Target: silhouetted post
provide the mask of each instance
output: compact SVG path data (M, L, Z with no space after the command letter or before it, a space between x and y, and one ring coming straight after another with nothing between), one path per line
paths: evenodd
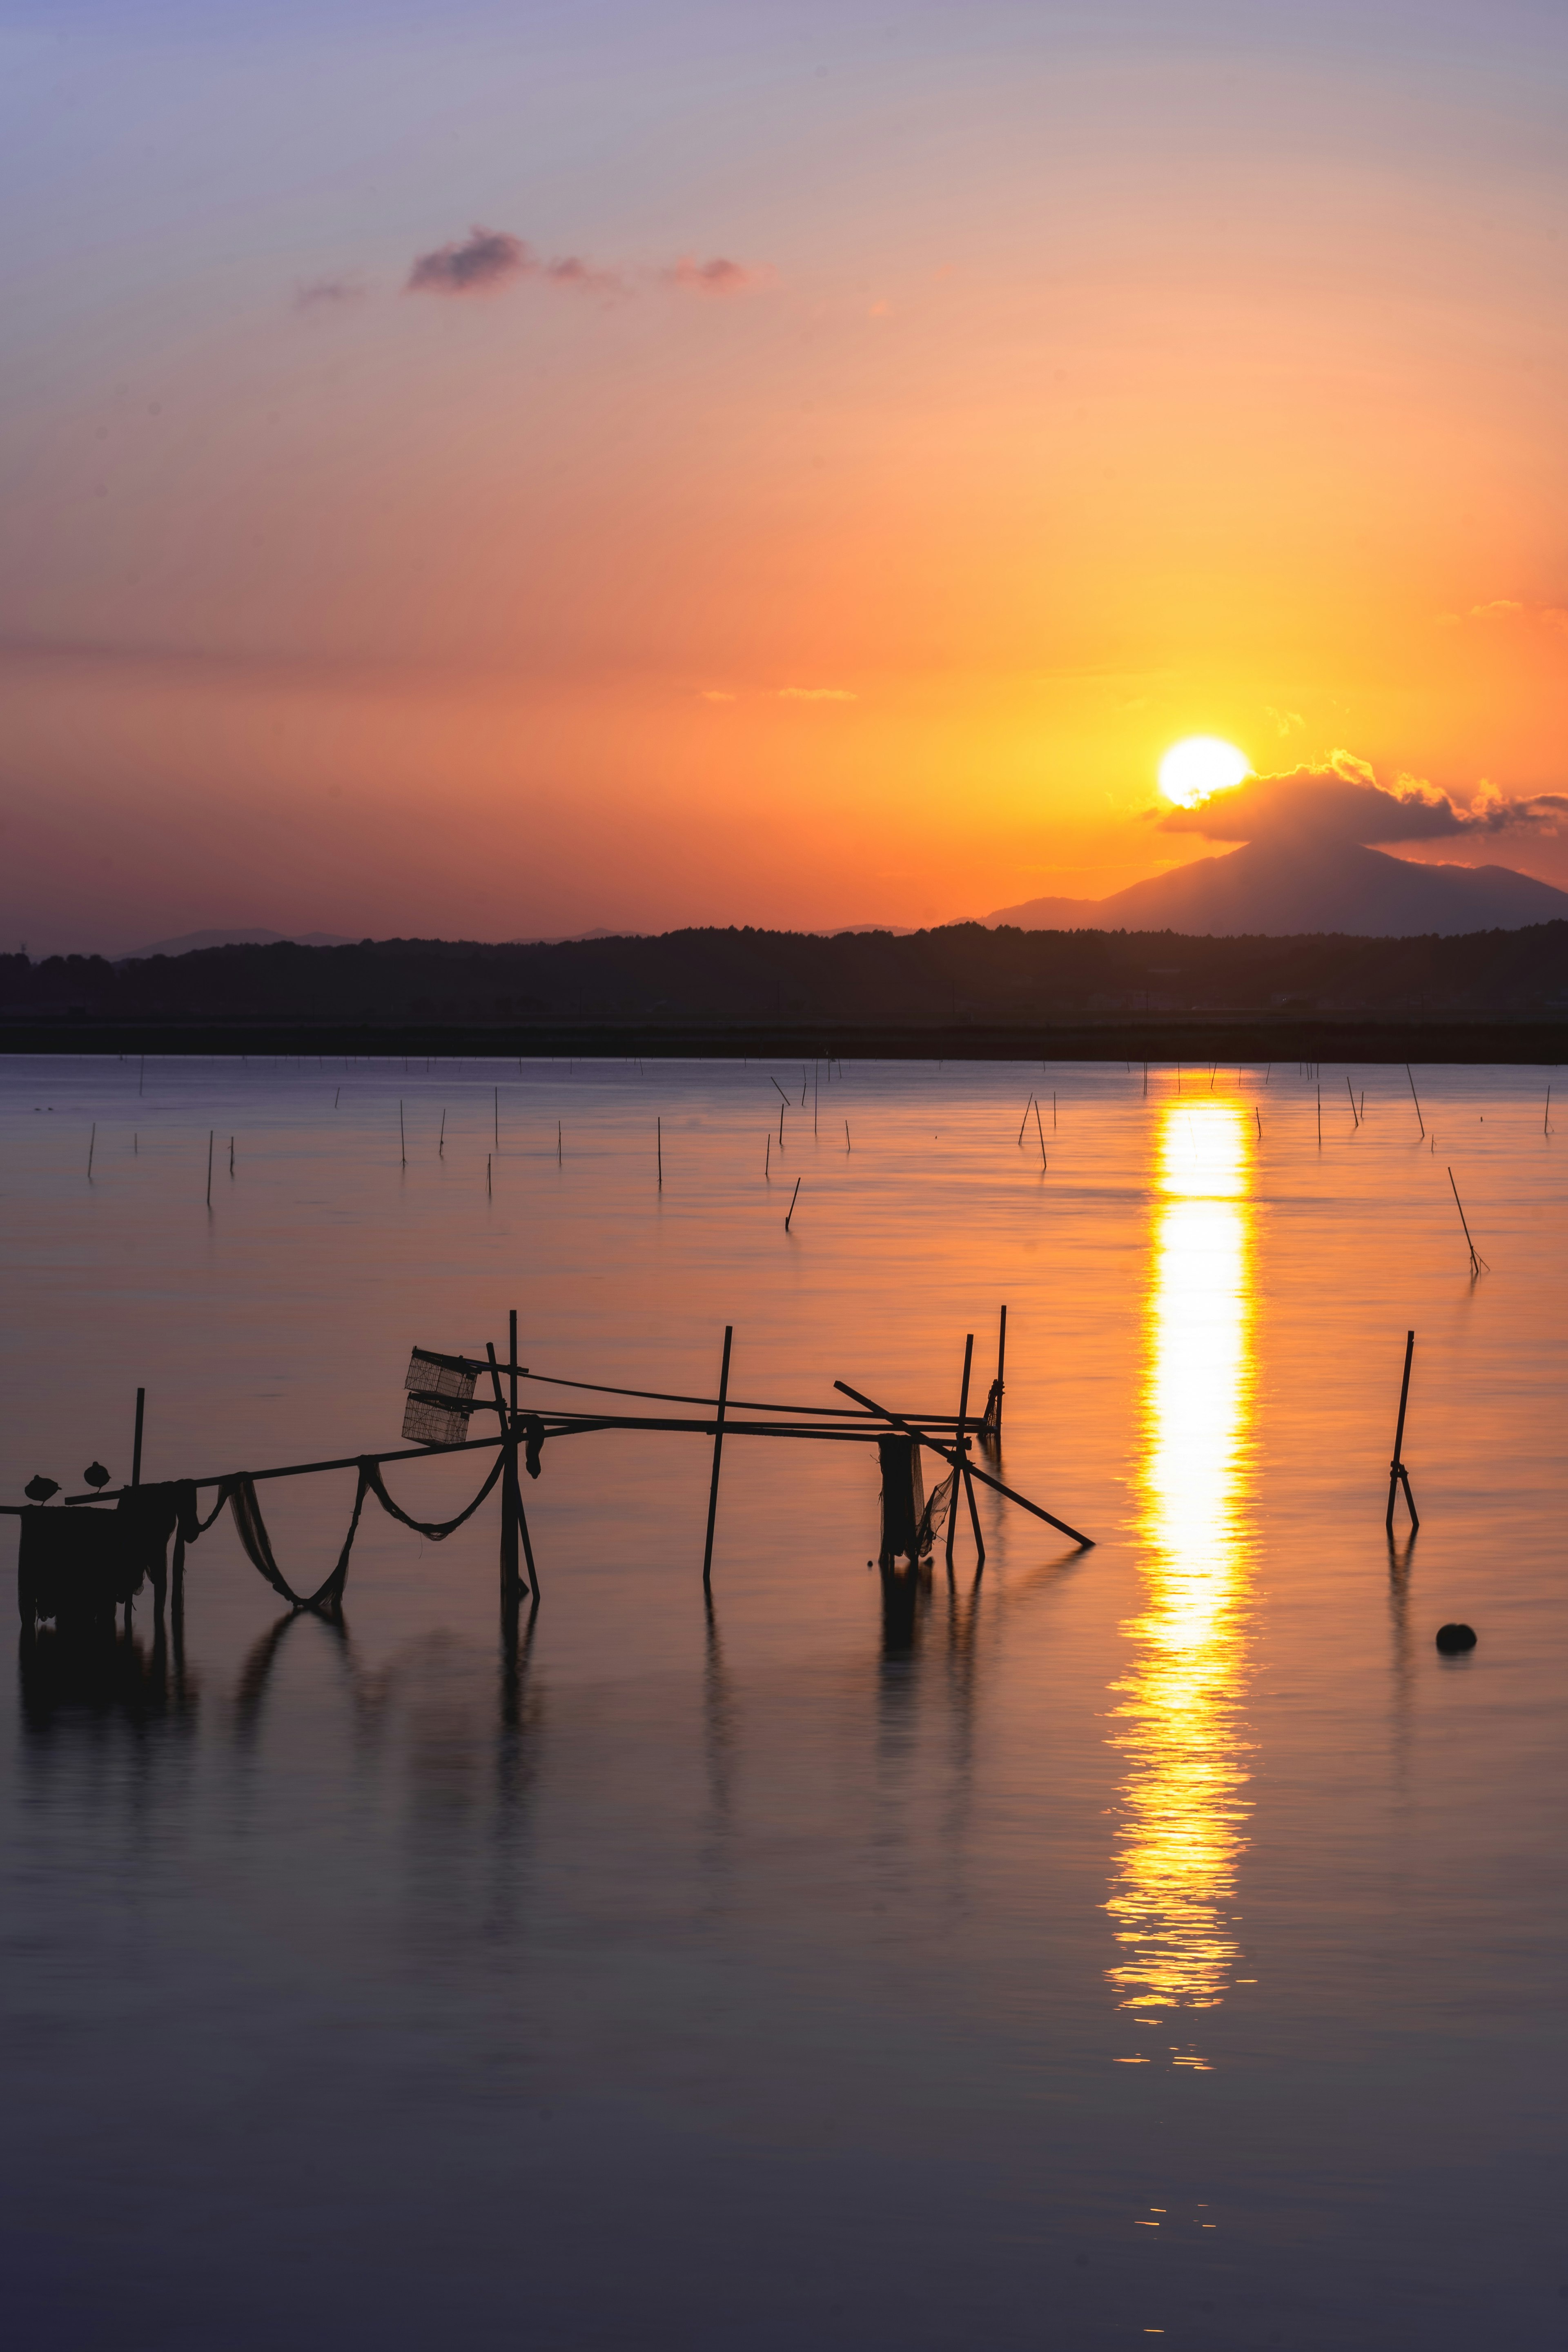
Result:
M802 1180L797 1177L790 1208L784 1220L786 1234L790 1232L793 1216Z
M661 1118L657 1118L656 1122L656 1143L658 1168L658 1188L662 1191L662 1142Z
M144 1418L145 1387L139 1387L136 1391L132 1474L131 1482L132 1486L140 1486Z
M1042 1171L1048 1166L1043 1137L1043 1124L1041 1120L1039 1104L1037 1097L1034 1106L1042 1159Z
M211 1187L215 1135L215 1131L209 1130L209 1153L206 1185L206 1205L210 1210L211 1199Z
M502 1608L515 1601L521 1580L519 1573L519 1540L522 1517L517 1465L518 1444L514 1413L509 1413L504 1405L500 1372L493 1343L486 1344L502 1437L501 1517L500 1563ZM515 1365L515 1342L511 1360Z
M494 1089L494 1146L499 1150L499 1085Z
M514 1419L517 1413L519 1402L518 1332L518 1312L514 1307L509 1314L510 1379L510 1408Z
M89 1150L87 1166L87 1174L89 1181L91 1176L96 1138L96 1121L92 1126L89 1137Z
M1004 1303L1000 1308L999 1324L997 1366L993 1391L994 1413L992 1417L994 1434L999 1444L1002 1433L1007 1311L1007 1307Z
M1317 1087L1316 1098L1317 1102L1317 1120L1318 1144L1321 1150L1321 1083Z
M1345 1081L1352 1112L1352 1119L1359 1128L1360 1120L1357 1109L1354 1093L1347 1073Z
M1545 1105L1543 1114L1543 1133L1549 1133L1549 1121L1552 1087L1549 1083L1546 1092Z
M1409 1065L1405 1064L1406 1073L1415 1106L1417 1112L1418 1122L1422 1137L1426 1136L1420 1107Z
M973 1335L966 1336L959 1413L955 1436L955 1447L962 1463L965 1457L965 1437L973 1344ZM962 1475L955 1471L948 1512L945 1548L945 1563L950 1580L953 1570L958 1493Z
M714 1427L714 1442L705 1544L703 1580L705 1592L710 1590L711 1567L720 1479L722 1442L732 1340L732 1327L726 1326L724 1336L716 1418Z
M1478 1251L1472 1238L1458 1192L1450 1165L1447 1171L1449 1176L1451 1188L1460 1217L1470 1256L1472 1279L1478 1278L1480 1272L1487 1269L1487 1264Z
M1017 1140L1020 1147L1026 1128L1030 1108L1033 1105L1035 1097L1032 1091L1021 1118Z
M847 1118L845 1122L847 1143L847 1153L852 1150L849 1128Z
M1410 1329L1407 1338L1394 1447L1390 1467L1390 1479L1385 1525L1388 1533L1392 1538L1396 1495L1402 1484L1413 1532L1419 1525L1407 1473L1401 1458L1412 1366L1415 1333Z

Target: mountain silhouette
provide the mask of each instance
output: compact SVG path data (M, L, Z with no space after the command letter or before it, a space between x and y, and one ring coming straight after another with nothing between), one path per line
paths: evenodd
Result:
M1420 864L1352 843L1272 840L1251 842L1227 854L1201 859L1098 900L1043 897L994 911L983 919L990 928L1010 925L1020 929L1170 931L1203 936L1339 934L1385 938L1448 935L1523 928L1568 917L1568 893L1507 866Z

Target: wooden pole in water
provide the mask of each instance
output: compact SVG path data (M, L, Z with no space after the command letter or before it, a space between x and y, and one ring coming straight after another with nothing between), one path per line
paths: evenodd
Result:
M1033 1105L1035 1097L1032 1091L1021 1118L1017 1140L1020 1147L1022 1142L1023 1135L1026 1129L1030 1108Z
M399 1106L400 1135L400 1149L401 1163L405 1169L406 1163L405 1135L403 1101L400 1097Z
M206 1187L206 1205L210 1210L211 1199L211 1188L215 1131L209 1130L209 1153Z
M957 1458L951 1449L911 1423L841 1381L833 1385L876 1417L899 1428L957 1467ZM1093 1548L1092 1540L986 1473L971 1465L970 1476L1051 1526L1085 1549Z
M235 1173L235 1139L231 1134L229 1159L229 1171L232 1179Z
M994 1431L999 1444L1002 1432L1003 1402L1005 1391L1005 1365L1006 1333L1007 1307L1005 1303L1000 1307L997 1363L994 1392Z
M1388 1533L1392 1537L1396 1494L1402 1483L1413 1532L1419 1525L1407 1473L1403 1463L1402 1451L1412 1366L1415 1334L1410 1329L1407 1338L1394 1447L1390 1467L1390 1478L1385 1524Z
M1037 1097L1034 1106L1042 1159L1042 1167L1043 1172L1048 1166L1043 1137L1043 1125L1041 1121L1039 1105Z
M771 1150L772 1135L770 1129L765 1139L764 1175L765 1181L771 1180Z
M656 1118L656 1144L658 1165L658 1188L662 1191L662 1142L661 1118Z
M1426 1130L1420 1107L1409 1065L1405 1064L1406 1073L1415 1106L1417 1112L1418 1122L1422 1137L1425 1138Z
M1543 1133L1549 1133L1549 1119L1552 1087L1549 1083L1546 1092L1546 1097L1543 1116Z
M973 1345L973 1335L966 1336L959 1411L954 1444L961 1461L965 1461L965 1436ZM951 1581L953 1568L957 1517L958 1488L962 1482L967 1493L967 1484L957 1471L953 1475L953 1490L950 1498L945 1541L945 1565Z
M714 1441L705 1543L703 1579L705 1591L710 1591L712 1556L719 1491L723 1430L732 1339L732 1326L725 1328L714 1433Z
M91 1177L96 1137L96 1122L93 1122L89 1138L89 1150L87 1166L87 1174L89 1181Z
M504 1406L500 1371L493 1342L486 1345L502 1437L501 1515L500 1565L502 1604L515 1596L519 1582L519 1525L520 1499L516 1472L516 1435L512 1419ZM512 1361L515 1365L515 1342L512 1349Z
M1321 1150L1321 1083L1317 1087L1317 1118L1318 1143Z
M144 1420L145 1387L139 1387L136 1391L132 1456L132 1465L131 1483L133 1487L140 1486Z
M1472 1278L1477 1278L1481 1271L1486 1270L1486 1263L1480 1256L1473 1241L1457 1189L1450 1165L1447 1171L1470 1255Z
M850 1133L848 1122L846 1118L845 1123L847 1144L847 1153L852 1150L852 1144L850 1139Z
M786 1234L790 1232L793 1216L802 1180L797 1177L792 1199L791 1206L784 1221Z
M1360 1118L1357 1110L1354 1094L1347 1072L1345 1081L1352 1112L1352 1119L1359 1128Z

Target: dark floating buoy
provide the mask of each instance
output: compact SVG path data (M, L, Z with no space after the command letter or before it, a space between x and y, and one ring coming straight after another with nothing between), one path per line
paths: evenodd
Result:
M24 1490L30 1501L40 1505L47 1502L58 1491L58 1484L40 1474L30 1480Z
M1478 1636L1471 1627L1462 1622L1448 1622L1439 1628L1436 1636L1436 1644L1440 1653L1447 1654L1457 1654L1471 1651L1477 1644Z
M95 1460L82 1474L86 1482L96 1489L100 1489L110 1483L111 1474L100 1463Z

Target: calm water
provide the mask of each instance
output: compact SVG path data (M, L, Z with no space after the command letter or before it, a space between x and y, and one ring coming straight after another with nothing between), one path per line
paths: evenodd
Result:
M953 1411L965 1332L989 1381L999 1304L1010 1308L1005 1477L1099 1539L1086 1554L988 1499L979 1587L968 1535L919 1600L912 1643L887 1637L870 1449L734 1443L726 1449L710 1622L700 1588L709 1448L700 1437L597 1435L553 1442L526 1497L545 1598L515 1659L498 1637L495 1506L438 1549L372 1512L355 1551L343 1628L283 1619L225 1520L192 1553L179 1659L140 1602L116 1680L21 1660L3 1687L5 2272L13 2340L71 2347L767 2347L1438 2346L1568 2342L1562 1990L1565 1941L1564 1141L1542 1132L1546 1072L1418 1071L1425 1140L1401 1070L1331 1070L1302 1072L850 1066L800 1099L799 1066L374 1066L0 1062L5 1502L39 1469L75 1492L92 1455L126 1475L135 1385L148 1388L146 1476L195 1475L396 1444L409 1346L479 1351L519 1309L523 1361L559 1376L710 1392L728 1320L740 1394L831 1403L837 1377L900 1408ZM284 1571L314 1583L336 1556L353 1483L338 1475L261 1489ZM1419 1334L1406 1453L1424 1525L1391 1555L1382 1520L1405 1331ZM435 1517L479 1483L471 1458L395 1467L398 1498ZM1481 1636L1468 1659L1439 1658L1433 1632L1459 1616ZM1447 1167L1491 1270L1472 1283Z

